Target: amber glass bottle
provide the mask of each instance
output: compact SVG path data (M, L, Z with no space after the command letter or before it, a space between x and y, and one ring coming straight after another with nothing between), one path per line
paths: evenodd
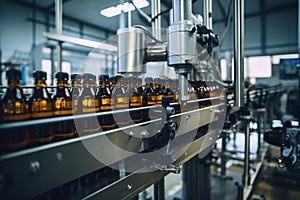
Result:
M111 111L114 107L114 100L112 97L109 84L109 76L107 75L99 75L98 78L99 82L99 86L97 94L97 98L99 99L100 111L100 112ZM98 120L102 130L107 130L111 129L115 127L115 124L114 119L112 115L107 115L103 116L99 116Z
M214 82L212 81L207 81L206 83L208 91L209 91L209 97L216 97Z
M153 86L153 78L149 77L148 77L146 78L145 79L145 87L143 92L144 100L144 105L147 106L155 105L157 101L157 99Z
M175 96L174 101L174 102L178 103L179 101L179 83L177 79L172 79L171 82L172 80L171 89Z
M164 96L172 97L171 102L174 102L175 100L175 95L173 91L171 89L171 81L172 80L169 79L165 80L165 88L163 92Z
M128 82L126 77L118 77L116 80L116 85L113 90L112 93L115 103L115 109L117 110L129 108L129 98L126 93L126 86ZM122 127L126 125L128 125L130 120L125 117L120 113L121 114L116 114L114 115L116 124L117 126Z
M142 107L143 105L143 96L141 92L141 91L138 90L139 84L138 86L138 81L136 77L129 77L128 80L128 88L126 92L126 93L129 98L129 107L131 108L135 108ZM143 121L143 115L141 111L140 110L138 111L132 111L130 112L131 118L134 123L138 123Z
M46 86L47 73L43 71L37 71L33 73L34 81L34 89L29 99L29 105L31 113L31 117L35 119L40 118L44 118L53 116L53 106L51 98ZM53 125L51 124L41 124L43 125L38 125L31 127L30 132L30 140L32 145L36 145L49 142L53 139L54 135L53 130Z
M153 87L153 78L151 77L146 77L145 80L145 86L143 92L144 107L145 106L149 106L156 105L157 101L157 97ZM144 113L144 121L150 120L155 118L157 117L153 112L150 116L149 113L149 112L145 110Z
M142 78L138 78L136 79L137 83L136 82L137 86L136 86L139 93L143 95L144 88L143 87L143 79ZM144 98L143 101L144 103Z
M196 100L197 98L197 89L198 89L196 81L189 81L188 93L189 99L190 100Z
M79 102L79 111L81 114L94 113L95 113L100 111L99 99L96 95L96 76L92 74L88 73L84 73L82 76L82 90L80 94L78 104ZM100 128L99 122L97 117L91 116L93 117L89 117L81 118L77 123L80 127L76 126L77 130L84 134L84 135L99 132ZM80 178L80 184L83 185L90 185L94 184L99 180L99 176L97 172L93 172Z
M120 76L112 76L114 77L110 77L109 80L109 88L111 92L112 92L115 86L116 86L116 82L120 79Z
M199 87L198 98L201 99L206 99L210 98L210 89L207 85L206 82L202 81L199 81ZM211 104L211 101L209 100L208 100L201 102L201 103L200 107L202 108L208 106L212 105Z
M0 102L1 112L1 117L3 122L15 122L28 119L30 118L29 105L25 98L21 87L20 86L21 72L15 69L11 69L6 72L7 84L7 89ZM23 128L14 128L16 129L7 130L1 132L0 137L1 151L7 151L11 150L25 147L29 142L29 129L27 130Z
M162 105L163 89L162 91L161 84L161 79L159 78L155 78L154 81L154 91L156 95L156 104Z
M88 73L86 73L82 75L83 86L82 84L82 88L83 87L79 97L79 102L78 100L79 108L79 113L83 114L90 113L95 113L100 111L99 103L99 99L96 96L96 76L92 74ZM84 133L93 133L99 131L99 126L98 119L95 117L88 117L80 120L81 124L80 125L80 130Z
M56 89L53 94L52 98L54 105L54 116L63 116L70 115L73 113L72 108L72 99L68 85L68 82L69 78L68 73L63 72L59 72L55 75L56 81ZM58 122L56 126L54 131L55 133L55 138L56 140L60 140L69 138L73 137L75 133L75 129L74 124L72 121L65 121L61 120L63 121Z
M80 94L82 88L81 81L82 76L79 74L72 74L71 77L71 88L70 90L72 98L72 102L73 112L76 113L78 112L78 98Z
M172 79L171 82L171 89L174 94L174 103L179 103L179 83L177 79ZM181 111L181 105L177 104L173 107L175 108L175 113L180 113ZM185 103L185 107L187 106Z

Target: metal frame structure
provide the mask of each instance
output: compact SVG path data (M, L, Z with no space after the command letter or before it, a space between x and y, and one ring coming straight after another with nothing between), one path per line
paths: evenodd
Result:
M138 124L130 126L97 133L77 138L61 141L6 154L0 156L0 177L1 183L0 196L4 198L16 199L25 198L31 198L49 190L87 174L105 167L105 165L100 162L91 155L82 142L103 137L108 137L118 143L120 147L125 148L128 146L141 146L145 138L136 138L123 132L126 128L137 134L140 129ZM103 195L107 198L117 195L119 200L132 195L135 195L143 189L161 179L171 171L177 171L171 166L178 166L192 158L205 148L212 145L207 143L207 138L214 137L216 133L209 132L198 139L191 144L183 144L179 150L173 151L171 150L169 154L159 155L171 165L165 166L161 166L159 170L152 173L143 174L135 173L120 180L108 187L103 189L91 196L86 196L86 198L98 197ZM193 130L218 120L217 113L225 109L223 104L217 105L185 112L171 116L173 120L179 122L185 118L187 125L180 129L180 133L176 133L176 137L183 137L187 135ZM70 120L87 118L88 117L106 115L118 112L120 113L124 112L133 111L134 109L105 112L101 113L70 116L47 119L33 120L16 123L11 123L1 124L0 129L1 130L22 126L26 128L35 125ZM116 164L122 160L132 159L136 160L141 159L138 155L126 158L117 156L113 158ZM125 187L123 192L113 193L110 189L123 187L126 182L133 184L130 188ZM161 123L161 118L143 123ZM197 115L202 115L200 121L195 121ZM135 110L149 109L149 106L144 108L136 108ZM140 148L137 152L142 152L147 149ZM153 106L151 108L158 108L161 106ZM76 165L76 170L69 170L75 167ZM49 176L50 174L59 176ZM151 179L143 179L146 177ZM29 180L31 184L27 184ZM80 156L80 161L77 160Z

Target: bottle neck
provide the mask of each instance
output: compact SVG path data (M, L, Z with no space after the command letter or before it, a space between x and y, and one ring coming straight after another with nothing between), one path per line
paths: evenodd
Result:
M135 86L136 85L132 82L128 83L128 85L129 88L134 88Z
M12 79L8 79L7 84L8 89L10 87L20 87L20 80Z
M34 86L37 87L46 87L46 81L44 80L35 80L34 82Z
M84 88L95 88L96 86L97 85L93 82L86 81L88 82L84 82L83 85Z
M99 86L102 87L107 87L109 85L104 81L99 81Z
M134 83L134 87L138 89L140 85L139 83Z
M73 88L76 87L81 87L81 86L80 82L76 81L73 80L71 83L71 85Z
M56 85L57 83L57 87L68 87L68 82L64 80L60 80L58 81L57 81Z

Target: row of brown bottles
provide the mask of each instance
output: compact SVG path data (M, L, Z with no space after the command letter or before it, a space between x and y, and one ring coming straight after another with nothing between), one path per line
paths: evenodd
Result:
M33 74L34 78L34 88L29 100L25 98L20 84L21 72L15 69L9 69L6 74L8 82L6 92L1 100L1 120L4 122L25 120L30 118L37 119L51 117L72 115L77 113L80 114L102 112L130 108L136 108L146 106L161 105L163 97L168 96L172 102L178 102L178 83L176 80L155 78L149 77L145 78L145 85L142 84L142 79L135 77L127 77L102 75L98 75L99 85L96 85L96 76L92 74L86 73L82 75L78 74L72 74L71 79L71 88L68 84L69 78L68 74L64 72L60 72L56 74L56 88L51 96L47 90L46 81L47 73L42 71L37 71ZM29 144L36 145L69 138L73 137L77 135L76 129L73 121L65 121L53 124L45 124L33 126L28 129L17 128L13 131L9 130L0 135L1 142L1 146L8 149L12 149L24 147ZM158 117L155 113L149 116L148 110L143 111L130 111L130 117L125 117L122 115L105 115L95 118L88 118L79 120L76 127L81 127L79 131L85 134L93 133L101 130L108 130L116 127L149 120ZM201 82L190 82L189 92L190 100L219 96L222 92L219 86L213 82ZM203 102L200 107L208 106L211 102ZM199 108L198 104L193 108L188 109L194 109ZM181 112L179 107L176 111Z
M72 115L72 99L68 87L68 73L56 73L57 85L56 89L51 98L46 86L46 79L47 75L46 72L41 71L37 71L33 74L34 80L34 88L32 94L27 101L20 86L21 71L15 69L11 69L6 72L6 75L8 82L6 91L0 103L1 113L1 120L4 122L15 122L31 118L36 119L46 118L56 116ZM75 128L71 121L64 121L54 124L44 124L32 126L28 128L18 127L11 130L5 130L0 134L1 150L4 151L21 148L29 145L36 145L46 143L54 140L58 140L73 137L75 133Z

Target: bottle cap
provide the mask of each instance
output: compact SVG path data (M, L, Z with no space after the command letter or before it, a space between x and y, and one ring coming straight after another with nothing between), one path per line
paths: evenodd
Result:
M43 71L35 71L33 74L33 76L35 79L36 80L47 80L47 72Z
M142 84L143 80L142 82L142 78L137 78L137 82L140 84Z
M146 77L145 80L146 83L153 83L153 78L151 77Z
M108 81L109 77L110 76L106 74L102 74L98 76L98 80L101 81Z
M154 83L159 84L160 84L160 78L154 78Z
M71 76L71 80L74 81L80 81L82 77L81 74L72 74Z
M16 69L10 69L6 71L6 78L9 79L15 79L20 80L21 78L21 71Z
M66 81L70 79L69 78L68 73L64 72L59 72L57 73L56 73L55 77L56 79L61 81L64 80Z
M84 73L82 76L83 81L85 82L89 81L94 82L96 81L96 76L90 73Z

